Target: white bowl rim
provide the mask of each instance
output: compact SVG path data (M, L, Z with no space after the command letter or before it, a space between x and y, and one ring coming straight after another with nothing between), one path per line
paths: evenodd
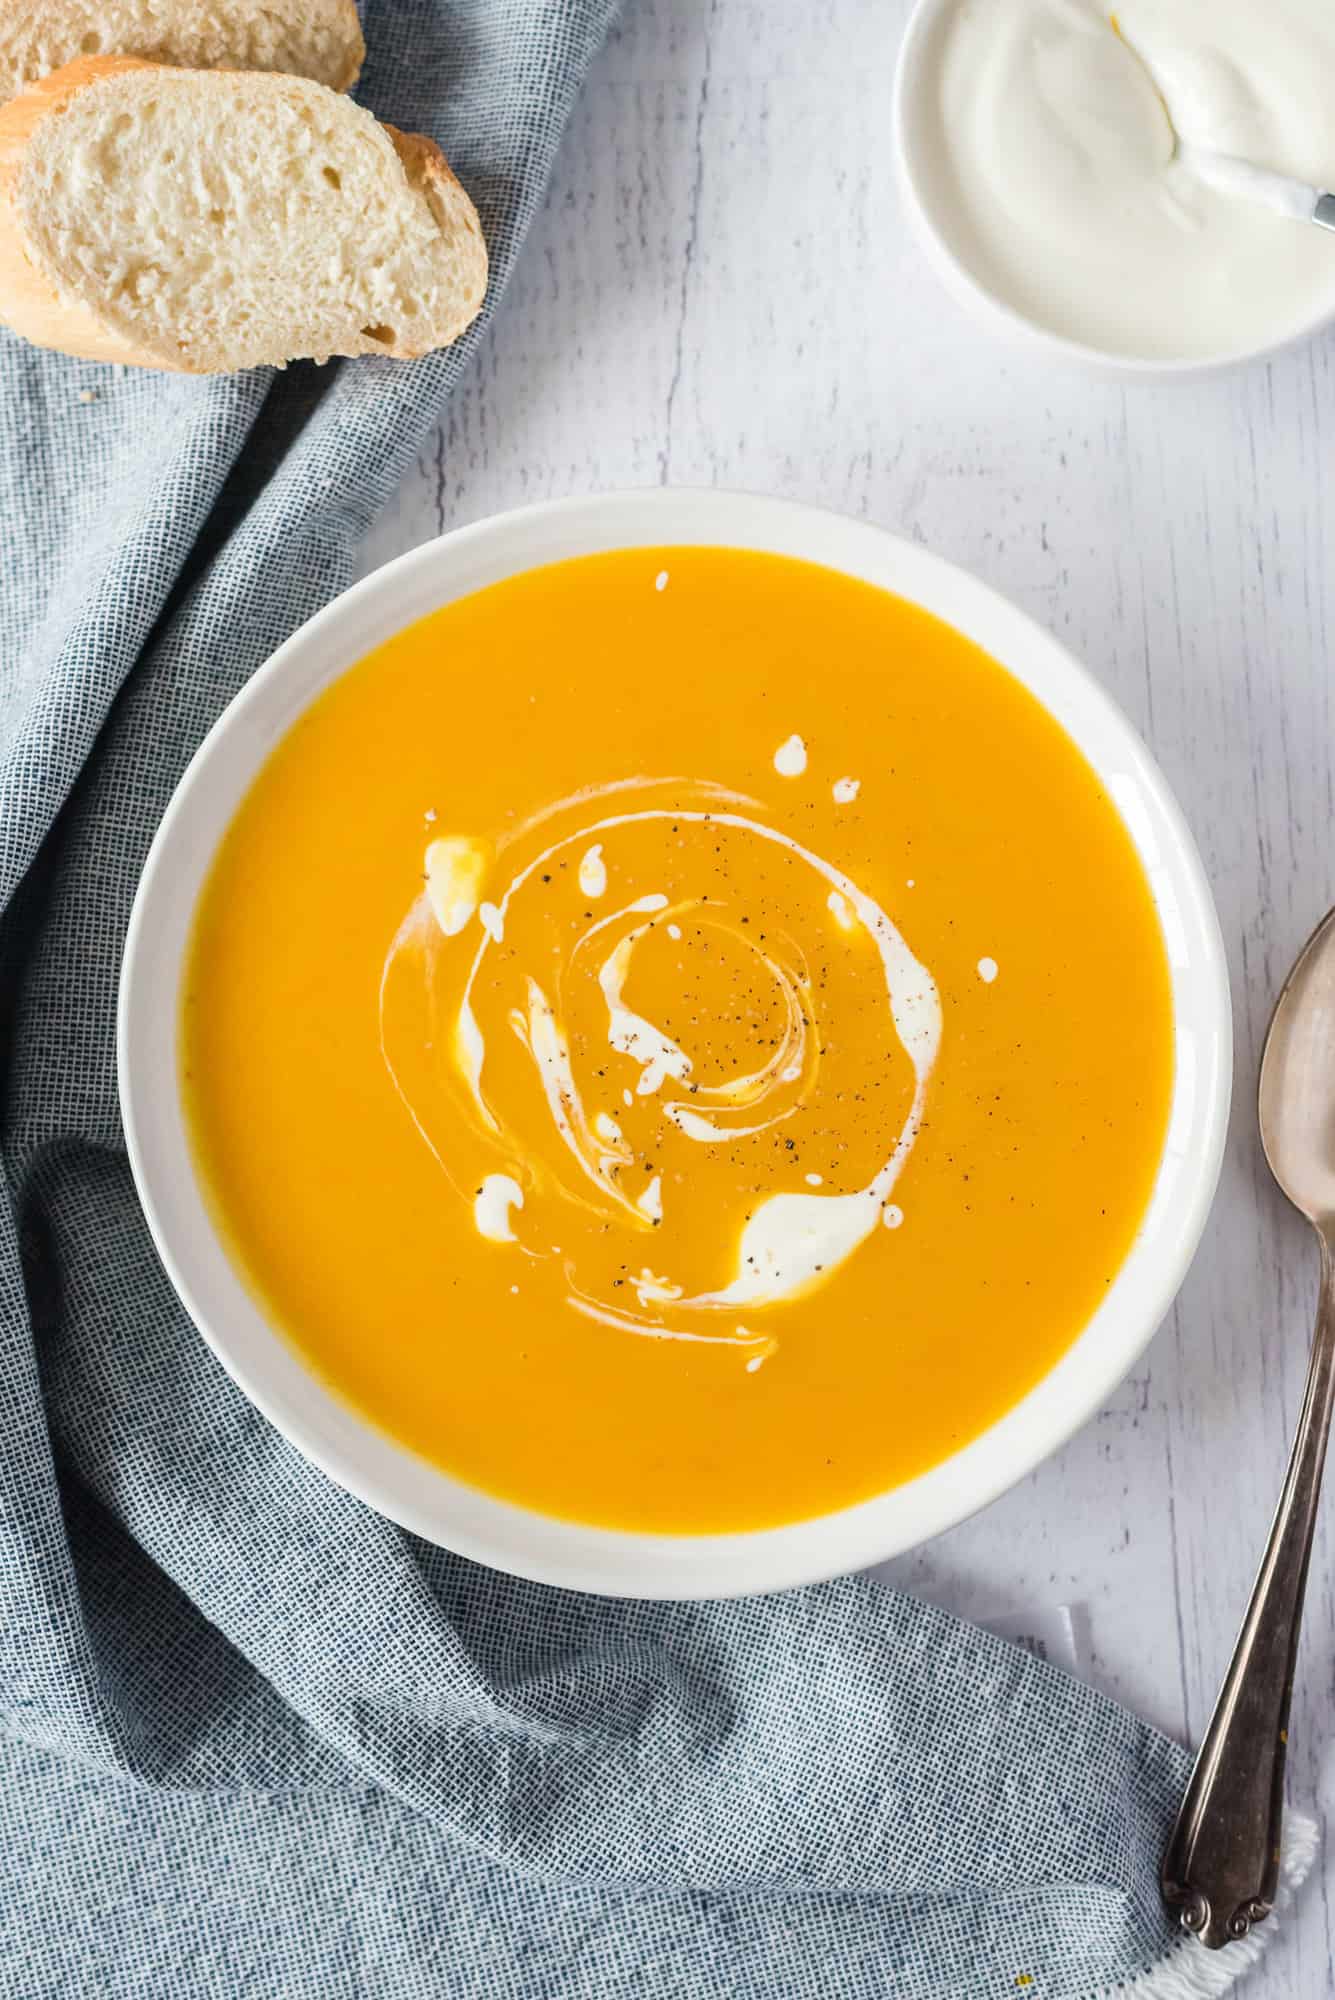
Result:
M970 573L868 523L785 499L717 490L642 488L540 503L483 519L401 555L333 600L282 644L222 713L186 768L152 842L128 924L120 984L117 1048L121 1109L131 1167L156 1249L179 1298L215 1355L246 1396L295 1447L343 1487L417 1535L466 1557L535 1581L602 1595L682 1599L734 1595L814 1583L894 1556L957 1524L1019 1481L1059 1447L1103 1404L1143 1352L1175 1297L1204 1229L1222 1161L1231 1082L1231 1011L1222 938L1203 867L1177 804L1139 737L1092 675L1042 628ZM1029 1394L955 1454L904 1485L835 1513L774 1528L714 1536L621 1532L537 1514L454 1479L374 1427L321 1382L267 1320L231 1262L210 1219L191 1156L177 1076L179 992L189 920L218 841L268 752L315 695L380 642L427 612L496 580L583 552L677 546L730 546L795 556L896 591L975 639L1057 717L1110 789L1148 873L1170 951L1179 1050L1171 1122L1151 1207L1133 1247L1089 1324ZM171 1049L170 1087L164 1089L162 1051Z
M941 16L961 0L916 0L899 50L892 92L892 146L897 180L912 226L940 281L958 304L1003 339L1041 351L1051 360L1105 378L1153 384L1203 378L1274 358L1304 344L1335 324L1335 304L1318 310L1289 331L1265 341L1195 357L1140 356L1099 347L1068 338L1016 308L984 284L944 237L924 194L912 140L911 102L926 41Z

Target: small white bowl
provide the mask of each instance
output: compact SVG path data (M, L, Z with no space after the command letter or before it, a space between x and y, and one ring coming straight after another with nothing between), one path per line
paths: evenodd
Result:
M938 558L865 524L767 497L657 489L535 506L483 521L410 552L354 587L290 637L223 714L188 767L154 840L131 915L121 980L118 1039L121 1103L131 1165L159 1254L187 1311L239 1387L297 1448L344 1486L414 1532L471 1558L537 1581L611 1595L687 1598L760 1591L828 1578L903 1551L953 1525L1025 1476L1104 1402L1141 1353L1174 1298L1200 1236L1218 1176L1228 1109L1231 1034L1228 986L1218 925L1198 856L1178 808L1142 744L1100 687L1051 637L987 587ZM246 1289L211 1222L195 1172L178 1083L179 994L195 901L221 838L262 762L305 707L338 675L404 626L454 599L535 566L598 551L675 544L732 546L806 559L896 593L949 622L1009 669L1071 734L1115 800L1149 875L1170 955L1178 1056L1170 1128L1149 1212L1127 1259L1094 1317L1047 1377L990 1429L948 1460L897 1489L835 1514L761 1532L705 1536L627 1534L540 1516L458 1482L373 1427L316 1380Z
M957 253L952 243L952 221L935 186L924 134L933 84L935 44L962 0L917 0L901 45L893 92L893 148L897 175L907 213L932 267L951 296L993 335L1042 353L1046 358L1105 378L1154 384L1194 379L1261 360L1302 344L1335 323L1335 305L1319 308L1276 339L1176 361L1159 356L1140 358L1071 340L1016 309L988 288ZM1006 0L987 0L988 5L1003 6Z

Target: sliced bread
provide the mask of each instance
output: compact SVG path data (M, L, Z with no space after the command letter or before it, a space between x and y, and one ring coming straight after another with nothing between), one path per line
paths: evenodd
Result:
M0 0L0 101L9 98L52 71L81 56L100 54L130 55L183 67L253 69L305 76L341 91L352 87L366 53L354 0L205 0Z
M307 79L252 72L202 72L109 57L72 62L0 108L0 318L35 343L94 358L201 374L307 358L378 353L407 359L451 342L477 316L486 289L487 257L476 211L433 142L382 125L348 98Z

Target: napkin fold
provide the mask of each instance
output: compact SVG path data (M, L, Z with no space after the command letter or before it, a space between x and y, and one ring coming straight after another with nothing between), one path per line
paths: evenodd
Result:
M830 2000L1206 1996L1230 1983L1247 1954L1208 1957L1166 1921L1156 1891L1157 1860L1188 1768L1185 1753L1100 1695L979 1630L864 1579L731 1604L606 1603L514 1582L424 1545L337 1489L268 1427L212 1360L160 1271L130 1181L117 1113L113 1028L119 955L140 865L170 792L206 728L278 641L351 579L357 546L479 342L477 329L452 351L409 365L373 360L201 381L112 369L0 346L0 1142L0 1995L293 2000L621 2000ZM492 308L541 193L574 90L613 13L613 0L382 0L368 9L365 97L383 116L438 136L481 210L493 260Z

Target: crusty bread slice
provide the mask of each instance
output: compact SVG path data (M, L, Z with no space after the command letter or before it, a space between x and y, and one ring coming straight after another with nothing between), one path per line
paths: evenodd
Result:
M117 58L91 58L65 66L0 109L0 318L35 343L87 357L199 373L224 372L299 358L380 353L406 359L450 343L478 314L486 286L487 258L476 211L433 142L383 126L349 99L306 79L253 72L200 72Z
M0 0L0 101L6 100L52 71L84 55L124 54L184 67L262 70L305 76L341 91L353 86L366 53L354 0L233 0Z

